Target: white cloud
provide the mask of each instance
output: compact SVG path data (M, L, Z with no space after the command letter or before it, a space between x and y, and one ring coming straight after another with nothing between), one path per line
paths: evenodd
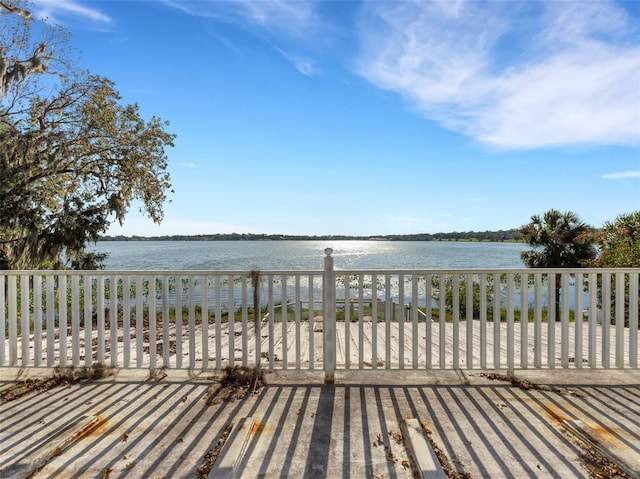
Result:
M640 178L640 171L636 171L630 170L632 171L624 171L605 174L601 177L604 179L615 180L621 179Z
M74 0L33 0L32 3L36 7L35 12L38 17L45 17L54 22L60 23L60 15L64 16L69 15L79 16L92 21L104 24L111 24L111 18L107 15L93 8L90 8L78 1Z
M358 71L376 86L399 93L413 104L424 116L489 145L511 149L523 149L574 144L640 145L640 43L637 27L623 10L610 2L509 2L431 1L420 2L366 3L367 14L361 28L363 51Z
M195 163L189 162L181 162L183 163L178 163L178 167L179 166L187 168L195 168L197 167Z

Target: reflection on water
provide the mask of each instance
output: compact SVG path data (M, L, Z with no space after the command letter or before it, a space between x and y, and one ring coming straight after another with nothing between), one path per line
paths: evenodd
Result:
M503 273L444 271L393 272L389 271L344 270L335 272L335 294L338 309L359 308L376 304L381 312L388 306L394 311L410 310L411 305L421 308L444 308L451 314L454 302L461 308L473 307L476 320L481 306L481 298L485 297L485 308L498 306L503 310L534 310L534 302L544 309L553 304L555 289L561 286L555 283L555 274L537 273L532 270ZM157 310L182 305L201 305L205 296L209 311L238 311L252 302L254 285L257 287L259 305L290 309L303 308L307 315L322 310L323 294L323 273L319 271L286 272L270 271L260 275L256 284L246 272L215 271L179 272L152 272L126 273L115 276L116 286L115 291L129 291L129 298L140 298L145 306L155 298ZM565 275L566 285L561 287L561 300L573 311L578 304L581 311L589 302L589 287L590 275ZM107 285L110 289L112 278L106 278ZM459 309L461 316L466 317L465 309ZM131 308L136 307L134 301L129 303Z
M251 269L274 270L322 270L325 248L332 248L335 268L342 269L419 269L520 268L524 266L520 258L521 252L527 249L527 245L516 243L356 241L136 241L121 242L103 242L90 246L89 250L109 254L105 264L107 270L247 270Z

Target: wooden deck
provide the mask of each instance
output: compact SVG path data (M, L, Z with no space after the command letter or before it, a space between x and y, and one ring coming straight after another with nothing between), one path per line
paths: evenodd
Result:
M616 326L606 328L598 324L580 323L556 324L551 330L546 323L516 323L512 324L474 321L459 321L456 329L454 323L422 322L373 322L368 318L359 322L337 322L336 369L486 369L567 367L572 368L590 367L607 368L637 366L637 353L630 359L630 329L624 328L624 348L616 349ZM87 347L87 333L81 328L75 341L69 327L65 338L56 331L54 341L48 340L46 331L39 341L30 334L28 348L24 353L20 336L17 345L17 365L21 365L23 353L28 355L30 365L43 366L60 364L61 345L66 343L66 360L61 364L83 366L98 362L123 368L172 368L219 369L235 365L255 366L258 362L266 369L323 369L323 328L322 317L313 321L261 322L258 341L253 323L218 324L219 335L215 324L195 325L192 332L187 325L156 323L155 338L149 327L136 332L135 324L130 325L130 341L124 341L124 328L117 328L115 346L111 340L112 332L108 329L100 336L95 329L90 332L91 346ZM9 343L6 339L4 350L3 365L9 365ZM47 347L54 347L54 354L49 357ZM640 337L640 331L635 331L635 345ZM117 350L117 356L112 359L112 349Z

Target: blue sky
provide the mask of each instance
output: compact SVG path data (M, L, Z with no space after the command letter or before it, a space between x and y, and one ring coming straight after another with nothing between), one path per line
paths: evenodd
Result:
M108 234L145 235L255 233L375 235L506 229L526 224L531 216L552 208L576 211L585 222L597 227L623 213L640 210L640 2L562 1L321 2L171 0L125 1L37 0L33 11L65 26L72 34L72 45L82 52L81 66L112 79L127 103L138 102L144 116L156 115L170 122L169 131L177 134L176 146L168 151L174 189L160 227L132 209L122 227L114 225Z

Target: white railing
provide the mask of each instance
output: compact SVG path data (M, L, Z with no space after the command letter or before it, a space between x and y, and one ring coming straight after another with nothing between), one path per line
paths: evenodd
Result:
M269 369L323 369L329 381L337 369L429 369L638 368L639 269L404 270L334 270L332 252L328 248L323 271L0 271L0 352L0 366L40 367L105 365L117 368L223 369L228 366L260 366Z

